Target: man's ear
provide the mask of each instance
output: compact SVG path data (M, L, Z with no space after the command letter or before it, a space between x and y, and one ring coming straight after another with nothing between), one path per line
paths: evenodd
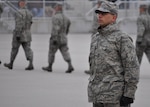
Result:
M117 15L113 15L113 21L115 22L117 19Z

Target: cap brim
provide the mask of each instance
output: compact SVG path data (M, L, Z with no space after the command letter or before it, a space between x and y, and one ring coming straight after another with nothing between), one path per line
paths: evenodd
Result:
M95 10L95 13L106 12L104 13L109 13L111 12L107 10L102 8L98 8L100 9Z

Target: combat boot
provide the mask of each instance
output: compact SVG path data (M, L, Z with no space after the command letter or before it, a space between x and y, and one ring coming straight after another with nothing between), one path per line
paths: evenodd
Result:
M26 70L33 70L34 69L32 61L33 60L29 61L29 64L27 68L24 69Z
M13 63L11 61L10 63L6 64L8 63L4 63L4 66L8 68L9 69L13 69Z
M74 71L74 69L72 65L70 64L67 71L65 72L68 73L72 73L70 72Z
M72 65L71 61L67 61L68 63L68 71L67 69L66 73L72 73L70 72L74 71L74 69Z
M50 63L49 66L45 67L43 67L41 68L45 71L52 72L52 65Z
M34 70L33 64L31 64L26 68L24 69L26 70Z
M67 68L69 69L65 72L68 73L70 73L75 70L74 69L72 66L71 68Z

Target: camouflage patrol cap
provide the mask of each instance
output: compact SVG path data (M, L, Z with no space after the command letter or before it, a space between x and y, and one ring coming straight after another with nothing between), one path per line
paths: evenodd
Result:
M116 15L118 14L118 7L115 3L111 2L107 2L109 1L105 2L107 1L103 2L102 2L101 6L96 10L95 9L95 13L105 12L110 13Z

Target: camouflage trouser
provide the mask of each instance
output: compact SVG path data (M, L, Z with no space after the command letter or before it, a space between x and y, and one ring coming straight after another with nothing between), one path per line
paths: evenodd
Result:
M111 103L104 103L106 104L102 103L93 103L93 107L130 107L130 105L128 106L120 106L120 104L118 103L115 104Z
M10 60L13 61L14 61L18 52L20 46L21 44L23 48L25 53L27 61L28 60L33 60L33 52L30 47L31 47L31 43L29 42L23 42L13 41L12 44L11 56Z
M68 50L69 49L67 45L68 44L64 44L62 45L58 43L55 44L53 40L50 40L49 48L49 52L48 57L49 64L53 64L55 59L55 54L57 51L59 49L63 57L66 62L71 62L70 54Z
M137 44L136 45L136 53L140 64L141 64L142 58L144 53L145 53L150 63L150 46L141 46Z

